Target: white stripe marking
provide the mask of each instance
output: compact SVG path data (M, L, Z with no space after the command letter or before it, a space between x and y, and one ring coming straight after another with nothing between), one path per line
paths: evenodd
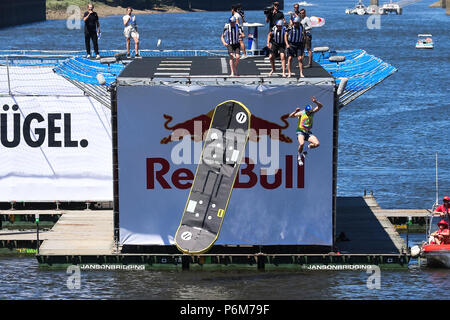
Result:
M157 70L161 70L164 71L162 70L171 71L175 71L180 70L185 71L189 71L192 69L188 68L157 68Z
M221 58L221 62L222 72L223 74L227 74L228 72L228 68L226 58Z
M162 75L177 76L187 76L190 74L188 73L180 73L164 72L157 72L159 73L154 73L155 77L157 75Z

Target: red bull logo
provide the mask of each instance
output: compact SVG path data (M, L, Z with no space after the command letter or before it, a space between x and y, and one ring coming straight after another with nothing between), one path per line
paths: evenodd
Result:
M295 158L291 155L286 155L284 169L279 168L274 175L267 175L265 169L255 170L255 163L249 158L245 156L244 162L241 166L234 184L234 188L241 188L246 189L255 187L259 183L265 189L275 189L281 187L288 189L297 188L304 188L305 178L305 165L299 167ZM147 184L147 189L157 189L155 188L170 189L174 188L181 189L188 189L192 187L192 182L194 178L194 173L190 170L186 168L181 168L177 169L170 174L169 173L171 167L170 162L163 158L146 158Z
M280 158L278 142L292 143L292 139L282 132L290 126L288 120L289 114L285 114L280 117L280 123L268 121L252 114L250 122L251 126L248 140L257 143L264 137L263 146L271 140L271 155L267 155L267 147L262 147L259 153L255 150L256 144L249 146L249 156L244 158L233 188L252 188L259 185L265 189L288 188L304 188L305 172L305 166L298 166L296 157L285 154L284 159ZM147 189L155 189L159 188L166 189L191 189L194 173L186 168L178 168L172 172L171 165L192 164L188 158L177 157L180 150L184 150L181 154L190 154L190 142L188 145L181 143L172 150L171 161L158 157L146 159L147 180ZM171 124L173 120L172 116L166 114L162 115L165 119L164 128L172 132L160 140L161 145L183 140L189 137L195 142L205 141L214 113L214 108L207 113L179 123ZM260 164L271 165L267 168L256 167L253 159L258 160L263 160ZM284 168L279 168L281 163Z

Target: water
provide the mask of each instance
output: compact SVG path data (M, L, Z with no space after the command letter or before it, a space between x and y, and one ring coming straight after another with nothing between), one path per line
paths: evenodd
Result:
M397 67L399 71L379 85L344 108L340 113L339 142L338 196L360 196L364 189L372 190L382 208L430 208L435 199L435 152L439 152L439 171L440 197L450 193L450 152L448 146L450 134L450 101L448 72L450 68L450 19L441 8L428 8L429 1L422 1L405 8L402 16L381 16L381 29L369 30L367 26L367 16L344 15L345 8L354 6L355 0L336 1L314 0L316 6L306 7L308 14L326 18L326 26L313 30L313 46L325 45L338 50L361 48ZM436 288L442 288L439 298L449 299L450 275L448 270L422 269L413 263L407 271L382 271L381 290L370 290L365 286L368 276L365 271L325 272L321 271L283 272L169 272L131 271L113 272L91 271L82 273L81 290L70 291L66 286L67 274L63 271L40 270L34 258L1 258L0 299L51 298L71 299L75 298L176 299L427 299ZM200 12L137 16L142 49L156 49L157 40L162 39L161 49L221 49L220 33L229 12ZM0 30L1 49L84 50L83 30L67 30L66 20L37 23ZM102 36L99 49L125 49L120 15L101 19ZM435 50L415 50L417 33L431 33L435 42ZM264 23L263 12L247 11L246 16L247 21ZM285 1L286 12L292 8L293 1ZM423 234L411 239L418 243L423 240ZM265 28L260 35L260 46L264 43Z
M381 270L380 289L368 289L367 284L369 275L364 271L285 271L269 272L245 271L81 271L80 289L69 290L67 286L68 275L65 270L48 270L38 267L37 261L33 258L3 257L0 261L0 269L2 273L0 280L0 299L163 299L218 299L222 300L245 299L273 299L277 300L304 299L393 299L430 299L430 293L439 288L439 296L433 295L433 299L450 299L449 289L450 283L449 271L444 269L429 269L417 266L417 260L411 262L409 269L400 271L388 270ZM410 235L410 245L419 244L423 239L423 235Z

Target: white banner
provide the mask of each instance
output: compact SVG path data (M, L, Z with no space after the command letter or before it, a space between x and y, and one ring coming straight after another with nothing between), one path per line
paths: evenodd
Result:
M74 201L79 200L113 200L112 177L112 147L110 110L89 97L84 96L16 96L14 97L0 97L0 171L0 201L41 201L64 200Z
M246 163L242 163L217 244L269 244L332 245L333 139L333 86L306 86L271 87L251 86L169 87L163 86L130 86L118 88L118 149L119 171L119 199L121 238L122 244L172 244L188 196L202 148L202 135L206 133L215 107L223 101L234 100L242 102L252 113L250 139L246 149ZM296 130L299 119L286 117L298 107L302 109L308 104L315 106L310 99L313 95L325 106L315 115L312 131L320 141L320 147L309 151L303 167L297 166L297 141Z

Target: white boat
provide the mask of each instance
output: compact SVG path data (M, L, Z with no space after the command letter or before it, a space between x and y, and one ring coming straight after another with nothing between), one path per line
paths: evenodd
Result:
M432 35L430 34L418 34L418 39L416 43L416 49L433 49L434 47L434 43L432 39Z
M354 14L363 15L367 14L367 9L365 5L363 4L361 0L359 0L359 1L355 6L355 7L350 9L346 9L345 13L348 14Z

